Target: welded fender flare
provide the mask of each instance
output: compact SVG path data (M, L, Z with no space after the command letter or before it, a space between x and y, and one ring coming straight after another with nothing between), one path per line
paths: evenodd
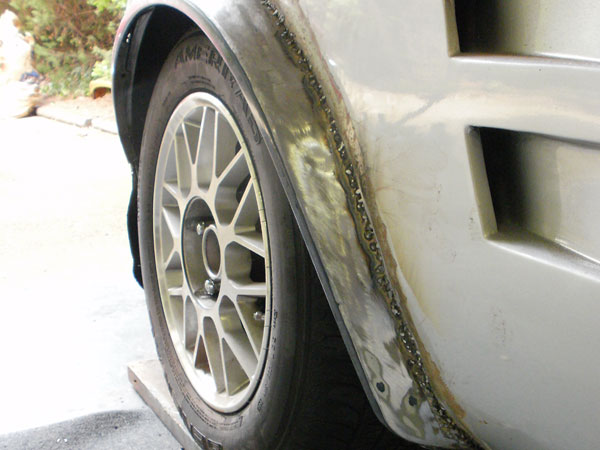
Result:
M161 3L144 2L129 10L117 36L115 62L115 100L119 129L128 158L136 171L139 140L133 128L137 126L128 114L127 105L147 100L132 97L136 67L145 62L136 60L137 48L145 37L144 26L153 10L161 5L174 8L186 15L206 34L220 53L207 54L187 48L178 58L200 58L219 69L224 77L235 77L240 89L239 101L254 125L254 135L246 138L265 141L268 148L355 367L376 414L396 433L414 442L444 447L478 447L429 375L423 349L414 331L399 288L388 275L376 221L371 216L366 200L368 196L361 184L360 149L341 97L321 60L317 45L310 40L308 24L302 23L295 2L290 1L280 5L264 0L194 1L172 0Z

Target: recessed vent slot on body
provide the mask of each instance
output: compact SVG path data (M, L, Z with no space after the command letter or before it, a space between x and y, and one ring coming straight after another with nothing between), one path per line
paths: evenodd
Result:
M600 262L600 146L592 143L566 140L551 136L489 128L471 128L469 132L472 169L483 223L488 229L483 231L489 237L527 241L538 238L596 262Z
M600 2L587 0L554 1L538 0L448 0L448 8L454 7L456 26L456 35L453 24L449 27L451 40L457 38L461 53L484 53L556 57L574 59L600 60L600 26L598 22L600 15Z

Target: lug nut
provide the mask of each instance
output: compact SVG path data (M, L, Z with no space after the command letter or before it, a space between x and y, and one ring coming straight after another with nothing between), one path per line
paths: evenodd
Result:
M204 286L206 294L213 296L214 295L218 293L219 287L220 287L218 282L216 282L211 279L207 279L205 282Z
M205 230L205 223L203 222L198 222L196 226L196 232L198 236L202 236Z

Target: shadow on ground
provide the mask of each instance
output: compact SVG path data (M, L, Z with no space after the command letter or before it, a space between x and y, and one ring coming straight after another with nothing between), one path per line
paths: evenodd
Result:
M150 449L173 448L177 446L176 442L162 426L157 426L158 422L153 413L149 411L114 411L95 414L56 424L27 431L8 434L0 437L0 449L13 450L26 450L41 449L45 450L72 449L82 450L103 449L123 450L130 449Z

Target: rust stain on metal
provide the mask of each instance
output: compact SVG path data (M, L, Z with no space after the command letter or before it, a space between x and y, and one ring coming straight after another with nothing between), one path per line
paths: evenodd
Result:
M442 379L441 374L438 367L431 359L429 354L426 350L422 350L422 355L426 363L430 377L436 380L436 390L440 391L441 395L445 402L452 410L458 419L463 419L466 415L464 410L457 402L450 390Z
M423 397L427 400L445 437L453 440L462 447L481 448L459 421L465 416L464 410L457 404L447 386L443 383L440 373L414 332L414 325L407 312L406 299L401 293L397 280L391 277L384 263L384 252L388 263L394 260L384 238L384 247L380 246L380 240L376 235L374 225L366 204L364 186L369 184L361 174L359 159L347 147L342 131L308 56L298 42L295 34L290 30L280 9L271 0L260 0L274 22L276 29L276 35L290 59L302 73L304 86L308 96L323 120L327 131L328 143L334 157L338 179L346 194L348 208L355 223L358 239L367 258L374 285L379 293L384 297L396 322L397 341L407 369ZM385 226L375 217L377 230L385 235ZM354 147L358 145L352 132L350 138ZM450 407L457 420L452 415L446 405Z

